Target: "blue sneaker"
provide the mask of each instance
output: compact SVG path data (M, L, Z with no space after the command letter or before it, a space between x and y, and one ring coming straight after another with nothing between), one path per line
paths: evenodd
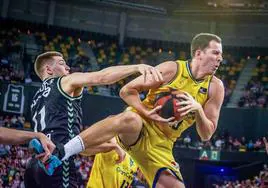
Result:
M46 174L50 176L53 175L54 172L56 168L62 164L61 160L56 156L55 155L51 155L48 160L44 163L43 163L40 161L38 161L39 166L46 172ZM38 139L32 139L29 143L29 148L32 148L36 154L40 154L44 152L43 146L42 145Z

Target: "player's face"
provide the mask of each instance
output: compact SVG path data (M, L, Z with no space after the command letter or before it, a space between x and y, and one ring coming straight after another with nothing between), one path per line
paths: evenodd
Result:
M54 61L52 65L51 66L52 72L54 77L55 76L60 76L67 75L71 72L68 71L70 71L70 67L68 66L63 58L59 56L55 56L54 58L53 56Z
M208 74L214 74L217 70L220 65L220 64L222 60L222 44L217 42L213 40L211 42L210 40L209 46L200 52L200 60L201 66L204 72L205 72Z

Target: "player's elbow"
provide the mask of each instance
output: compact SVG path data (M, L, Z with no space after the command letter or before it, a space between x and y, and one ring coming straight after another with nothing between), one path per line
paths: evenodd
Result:
M121 88L119 94L119 95L122 99L126 97L128 93L129 92L127 87L125 86Z
M200 134L199 134L202 141L209 141L214 133L215 131L214 127L213 129L211 125L211 129L208 130Z
M200 137L202 142L209 141L211 139L212 135L203 135L201 136L200 134Z

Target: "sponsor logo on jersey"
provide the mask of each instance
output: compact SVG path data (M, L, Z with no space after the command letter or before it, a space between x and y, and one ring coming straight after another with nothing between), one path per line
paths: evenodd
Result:
M199 93L206 94L207 92L207 88L202 87L199 89Z

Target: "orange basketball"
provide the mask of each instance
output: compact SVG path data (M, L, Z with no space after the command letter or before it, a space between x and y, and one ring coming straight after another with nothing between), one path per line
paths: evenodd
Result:
M179 91L173 91L171 92L164 92L157 95L154 107L161 105L162 107L158 112L161 117L166 118L175 117L175 121L176 120L180 121L182 117L181 118L181 113L176 110L182 106L177 106L176 103L182 101L180 100L184 100L175 96L181 92Z

